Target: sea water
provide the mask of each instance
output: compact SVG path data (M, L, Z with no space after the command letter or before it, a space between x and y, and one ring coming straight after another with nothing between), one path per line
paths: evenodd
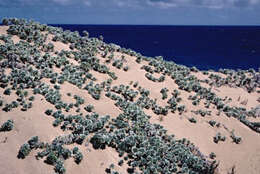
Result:
M162 56L167 60L173 61L176 63L185 65L190 67L195 66L202 70L206 70L210 69L217 70L220 68L239 69L247 69L252 68L256 70L260 67L260 26L161 26L139 25L65 25L57 24L51 26L61 27L65 30L78 31L81 35L83 30L87 30L91 37L98 37L102 35L106 43L114 43L126 48L129 48L144 55L149 57Z

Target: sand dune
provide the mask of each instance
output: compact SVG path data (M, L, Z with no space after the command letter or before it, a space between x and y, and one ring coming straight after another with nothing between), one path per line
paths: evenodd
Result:
M136 91L140 87L150 91L149 99L156 100L156 105L163 107L168 105L167 101L171 97L171 93L175 90L179 91L181 100L177 106L185 105L185 109L182 113L177 110L173 113L169 110L167 115L157 114L151 109L142 108L145 114L151 116L150 122L162 125L166 129L168 134L174 134L177 139L185 138L189 140L209 159L209 154L213 151L216 155L216 161L219 162L218 173L228 174L235 165L236 174L260 174L260 135L241 122L236 118L227 116L224 111L219 113L219 109L212 103L207 109L204 103L208 101L202 97L197 105L193 104L189 97L196 95L196 92L179 89L179 85L170 76L166 75L164 82L154 82L145 77L146 71L140 67L145 65L155 69L149 62L144 60L140 63L135 62L138 55L131 55L127 54L122 51L113 51L114 57L119 60L124 56L124 61L123 66L128 66L130 70L126 71L117 68L110 63L105 63L109 56L103 57L104 50L101 49L95 54L100 64L107 66L110 72L114 72L117 78L111 82L111 88L122 84ZM54 118L43 113L48 109L56 110L55 106L48 102L44 96L39 94L33 94L33 89L26 89L28 96L34 96L35 100L32 103L32 107L25 112L20 110L20 106L7 112L2 110L4 105L16 100L17 96L15 90L11 90L11 95L4 95L5 89L12 86L12 84L8 84L6 88L0 88L0 100L3 100L3 105L0 109L0 124L11 118L14 122L14 127L12 131L8 132L0 132L0 146L1 152L0 159L0 173L11 174L29 174L33 173L42 174L53 172L53 166L44 163L42 159L36 161L35 156L39 150L34 150L24 159L18 159L17 156L20 146L29 140L32 136L38 136L41 141L47 142L51 143L57 136L70 134L70 130L62 131L59 126L55 127L52 126ZM122 166L117 165L118 161L122 158L114 148L108 147L104 149L94 149L90 143L91 135L84 140L83 145L66 145L64 146L71 149L75 146L79 148L84 157L80 164L75 164L72 158L64 161L66 173L89 174L97 174L105 173L105 169L111 164L115 164L115 170L121 173L127 173L127 159ZM117 118L119 114L124 112L114 104L117 102L107 97L105 90L101 91L99 100L94 99L88 91L83 88L92 80L87 79L81 88L67 81L62 84L54 83L60 86L59 92L64 103L75 103L74 95L80 96L85 102L78 107L74 107L67 112L62 108L63 114L89 114L83 109L86 105L90 104L94 106L92 113L95 112L102 116L109 115L113 118ZM248 111L258 106L259 91L260 83L254 91L249 93L245 88L239 87L234 88L229 85L213 86L203 82L198 82L206 89L212 88L212 90L219 98L223 99L225 106L236 107L243 107ZM60 41L51 41L54 35L44 32L48 35L45 43L53 43L54 47L50 54L55 57L54 51L60 52L64 51L81 53L79 49L71 50L69 43L65 44ZM98 72L90 68L89 72L96 78L95 84L103 82L111 78L108 74ZM210 79L209 75L205 75L200 72L191 72L190 74L200 80ZM212 138L219 132L225 136L227 140L215 143ZM234 143L230 136L232 130L243 140L238 144ZM72 56L68 58L65 56L71 66L79 66L82 64ZM63 74L65 65L51 67L52 71L58 74ZM49 90L55 86L50 82L51 78L44 77L39 80L39 82L50 86ZM207 110L212 114L203 116L193 113L198 110ZM162 99L161 88L166 88L169 90L167 99ZM7 35L8 26L0 26L0 35ZM3 74L8 75L16 68L4 67ZM208 123L211 119L219 123L219 127L213 127ZM15 44L22 40L17 36L11 36ZM255 118L251 116L247 116L251 122L259 122L259 118ZM158 78L164 73L160 72L154 72L153 77ZM197 123L190 123L189 118L195 118ZM214 72L223 78L228 76L218 72ZM136 102L141 95L140 91L133 101ZM139 82L136 88L129 84ZM0 45L5 45L4 41L0 40ZM41 49L42 55L46 54ZM67 96L68 92L72 96ZM231 98L229 102L227 98ZM137 171L140 170L137 166ZM32 67L36 65L31 64Z

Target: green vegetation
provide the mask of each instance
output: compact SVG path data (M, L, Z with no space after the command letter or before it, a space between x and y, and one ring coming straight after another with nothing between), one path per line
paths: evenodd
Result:
M137 82L136 81L133 85L134 89L135 88L137 87L139 83Z
M13 120L8 120L2 124L0 128L0 132L3 131L11 131L13 129L14 125L14 124Z
M5 90L3 94L6 95L11 95L11 90L12 89L9 88L5 89Z
M199 114L200 115L203 117L207 116L206 115L210 116L211 115L211 111L206 110L202 110L200 109L196 111L191 111L197 115Z
M83 157L82 153L78 151L79 152L74 153L74 156L73 157L75 162L78 164L82 161Z
M51 109L47 109L45 112L46 115L51 115L53 111Z
M85 107L83 108L88 112L92 112L94 108L94 106L92 105L88 105Z
M238 136L237 137L234 133L234 130L231 131L231 136L230 137L232 138L233 142L237 143L235 144L240 144L242 140L242 138Z
M149 117L135 104L127 102L127 106L121 106L120 109L124 112L117 117L113 122L108 131L104 130L95 134L91 139L91 142L94 148L99 148L103 149L107 146L114 148L116 148L119 153L122 152L128 154L126 159L131 167L131 170L135 171L136 166L144 173L163 173L167 172L174 173L178 171L192 172L207 173L213 173L213 166L207 165L201 156L196 156L191 152L194 150L194 146L185 140L175 140L173 136L168 136L162 126L149 123ZM176 163L181 163L182 169L178 169ZM130 134L130 132L126 132L127 129L136 130ZM145 161L151 161L152 159L153 163L145 163ZM170 160L174 160L175 162L171 164ZM160 167L164 163L164 168ZM188 158L184 158L184 156L188 156ZM161 138L165 136L168 138ZM203 166L202 168L198 166ZM140 140L142 141L135 141Z
M189 118L189 121L192 123L197 123L197 120L196 119L192 117L193 118Z
M212 151L209 155L209 156L211 159L215 159L216 158L216 154L213 152Z
M220 142L218 141L223 141L223 143L226 139L226 137L222 135L220 135L222 134L218 132L216 135L216 136L213 137L213 141L216 143Z
M154 82L163 82L165 80L165 76L163 75L162 74L159 78L155 78L154 75L153 77L151 73L146 73L145 76L148 80L150 80Z
M87 84L84 88L84 89L88 91L88 92L94 99L99 100L100 98L101 92L102 92L104 88L100 85L98 84L94 85L94 84L91 80L91 82Z
M125 71L128 71L130 69L128 68L130 67L127 66L123 67L124 72Z
M27 156L28 156L31 150L30 145L26 143L24 144L20 147L19 153L18 151L18 158L22 158L23 159Z
M162 88L160 92L162 94L162 98L163 100L167 98L168 97L167 92L170 91L166 88Z
M130 89L130 86L126 86L122 84L118 86L113 86L111 90L110 91L115 93L120 94L127 100L133 101L135 99L138 94L138 92L132 89Z
M208 122L213 128L215 126L217 122L215 120L211 120Z

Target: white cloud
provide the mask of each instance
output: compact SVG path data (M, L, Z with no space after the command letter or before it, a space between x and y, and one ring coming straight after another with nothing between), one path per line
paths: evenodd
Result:
M92 5L92 1L94 0L50 0L53 2L58 4L65 5L75 4L80 5L91 6Z
M65 5L71 2L73 0L52 0L52 1L60 4Z
M113 2L116 6L121 7L130 7L135 8L140 6L140 0L112 0L112 4Z
M155 2L147 1L147 4L153 6L157 7L155 6L162 8L168 8L175 7L178 5L176 3L166 2L161 2L163 1L157 2Z
M91 1L87 0L83 1L84 5L89 6L93 5L92 4Z
M211 8L215 9L230 8L245 8L258 6L260 4L260 0L0 0L0 6L14 6L33 5L46 4L46 5L54 3L58 5L72 5L70 4L81 6L81 5L90 6L100 6L104 7L109 6L109 7L113 6L122 8L125 7L133 8L137 8L139 7L144 8L148 6L151 6L155 8L163 8L186 7L192 7Z
M146 0L148 5L156 6L165 8L178 7L196 7L211 8L218 9L222 8L239 7L250 7L259 4L259 2L260 0Z

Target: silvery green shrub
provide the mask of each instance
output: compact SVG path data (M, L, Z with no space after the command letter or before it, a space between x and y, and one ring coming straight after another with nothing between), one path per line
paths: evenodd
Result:
M18 158L22 158L23 159L27 156L28 156L31 151L30 145L27 143L26 143L22 145L19 150L18 154Z
M2 124L0 128L0 132L3 131L11 131L13 129L14 125L14 121L12 120L8 120Z

